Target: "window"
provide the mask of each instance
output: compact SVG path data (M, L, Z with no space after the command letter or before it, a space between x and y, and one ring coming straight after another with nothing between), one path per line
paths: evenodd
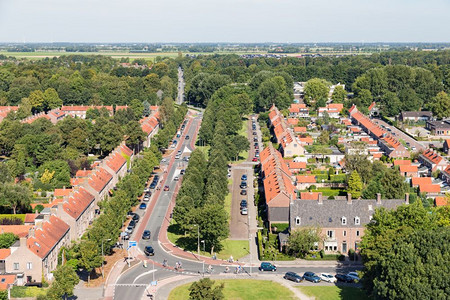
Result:
M19 270L19 263L14 263L13 266L14 270Z
M345 229L343 232L343 236L346 237L347 234Z
M301 224L301 220L300 217L296 217L295 221L296 225L300 225Z
M359 217L355 217L354 221L355 223L355 225L360 225L360 218Z
M31 270L32 268L32 262L27 262L27 270Z
M327 236L330 238L334 238L334 231L332 230L328 230L327 232Z
M346 217L342 217L341 220L342 225L346 225L347 223Z
M356 232L356 236L360 236L360 231L358 229Z

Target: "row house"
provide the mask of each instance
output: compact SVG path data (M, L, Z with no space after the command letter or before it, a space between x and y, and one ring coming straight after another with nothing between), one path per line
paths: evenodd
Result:
M440 174L440 178L446 183L449 185L450 185L450 165L448 165Z
M303 171L307 169L307 164L306 162L296 161L292 159L285 159L285 161L291 173L297 173L301 171Z
M343 104L339 103L329 103L331 104L327 104L326 107L319 107L318 110L318 117L323 117L325 116L325 112L327 112L329 117L339 119L340 117L340 113L343 109L344 108Z
M428 129L433 135L442 136L450 136L450 121L448 120L444 120L446 121L427 121L426 125L426 129Z
M343 200L336 199L330 200L323 199L321 195L314 195L311 200L298 199L291 201L290 206L289 227L291 233L297 229L304 227L318 226L321 228L324 238L323 242L317 245L318 249L322 249L328 253L337 253L335 252L347 253L351 248L359 253L359 245L364 234L365 227L371 220L375 209L382 207L389 209L394 209L403 204L409 204L409 196L407 193L404 199L381 200L381 195L377 193L377 199L363 200L353 200L350 194ZM305 199L309 199L309 195L305 195Z
M94 105L88 106L77 106L72 105L68 106L63 106L61 107L61 111L67 115L84 119L86 118L86 112L90 109L99 109L97 110L106 109L111 117L112 115L113 117L113 106L92 106Z
M38 113L21 120L21 123L25 123L30 124L37 120L41 118L43 118L47 119L53 123L51 124L55 124L61 120L67 115L58 108L57 108L46 112L48 113L42 112Z
M270 229L272 223L289 223L289 204L291 200L296 198L296 192L291 180L292 175L287 165L284 161L280 153L270 144L260 153L262 175L267 211L267 217Z
M399 167L399 171L402 176L407 177L418 177L418 166L416 165L400 165Z
M290 107L289 108L289 117L292 118L309 118L309 110L306 105L307 104L299 103L292 103Z
M391 158L400 158L409 157L410 153L404 145L400 143L397 139L392 136L388 134L383 137L378 139L378 144L380 148L386 155L387 156Z
M450 155L450 139L446 139L443 144L443 152L447 154L448 155Z
M433 119L433 113L429 111L404 111L402 112L401 112L398 118L400 122L408 122L406 121L413 122L418 122L420 121L425 122Z
M7 273L16 274L18 278L25 278L25 282L41 282L43 277L46 280L52 280L53 276L51 272L56 268L58 261L58 255L61 248L69 246L70 242L69 233L70 229L69 225L54 215L40 215L35 220L35 226L29 229L28 236L20 238L10 249L11 252L9 256L5 258L5 269Z
M312 185L314 185L317 183L316 178L314 175L299 175L295 177L295 181L294 183L298 191L299 190L303 190L308 188Z
M2 122L4 118L6 118L8 114L12 111L17 111L19 108L19 106L0 106L0 123Z
M141 126L142 130L146 133L146 138L143 144L145 148L146 147L150 147L151 139L154 135L156 135L159 129L159 111L154 111L150 116L142 118L140 121Z
M430 173L435 171L438 170L443 171L449 164L447 160L446 160L436 152L431 149L429 149L419 155L419 162L430 170Z
M366 116L360 112L358 110L355 104L349 109L349 113L353 123L363 128L363 130L373 138L377 140L386 134L387 132L380 127L374 123Z

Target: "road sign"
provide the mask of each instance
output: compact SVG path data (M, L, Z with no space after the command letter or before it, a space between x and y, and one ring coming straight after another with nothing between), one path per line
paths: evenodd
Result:
M137 242L135 241L129 241L128 244L129 247L134 247L132 246L136 247L137 246Z

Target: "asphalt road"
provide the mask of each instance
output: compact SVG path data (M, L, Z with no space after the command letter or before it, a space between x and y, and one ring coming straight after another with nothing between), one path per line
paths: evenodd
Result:
M419 142L409 136L402 131L393 126L392 126L380 119L373 118L372 121L377 124L381 126L382 124L385 128L389 128L391 133L392 134L397 138L403 139L406 142L410 144L410 147L416 147L415 151L419 151L424 150L427 148Z

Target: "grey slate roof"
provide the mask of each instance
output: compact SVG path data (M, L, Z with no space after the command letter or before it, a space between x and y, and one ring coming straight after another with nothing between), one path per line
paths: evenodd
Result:
M402 114L402 118L408 118L412 117L413 118L426 117L430 118L433 116L432 112L428 111L405 111L400 114Z
M291 228L303 226L319 226L323 228L342 228L361 227L370 222L370 216L372 216L376 208L383 207L387 209L393 209L405 203L405 199L397 199L381 200L381 204L377 204L376 199L364 200L357 200L353 199L351 205L345 200L323 200L323 204L319 204L319 201L311 200L296 200L291 202L290 207L290 220ZM360 217L360 225L355 225L355 217ZM342 225L342 217L347 218L347 225ZM295 221L296 217L300 217L300 225L296 225Z

